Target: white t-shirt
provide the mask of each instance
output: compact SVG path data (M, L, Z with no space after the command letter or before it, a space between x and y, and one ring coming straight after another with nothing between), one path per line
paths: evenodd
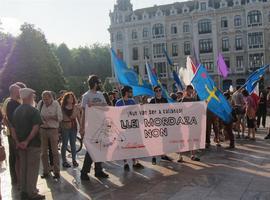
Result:
M107 104L105 99L102 93L98 91L96 92L95 93L90 90L89 91L85 93L82 97L82 107L85 108L86 108L89 102L94 103L103 103Z

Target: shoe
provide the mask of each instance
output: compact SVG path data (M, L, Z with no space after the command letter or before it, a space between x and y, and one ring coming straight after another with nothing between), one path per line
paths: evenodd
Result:
M80 177L82 181L89 181L90 179L88 175L84 173L81 173Z
M163 160L172 162L174 160L166 155L162 155L164 156L161 156L162 161Z
M156 157L153 157L152 160L152 165L156 165Z
M206 149L209 149L211 146L208 142L205 146Z
M185 162L184 161L182 156L180 157L179 158L177 161L179 163Z
M265 139L270 139L270 133L264 138Z
M75 168L79 166L80 165L76 162L78 161L73 161L73 167Z
M130 169L129 164L124 164L124 171L130 171Z
M60 177L60 173L54 173L53 179L54 178L55 179L59 179Z
M196 161L200 161L200 158L199 158L195 156L191 156L191 160Z
M68 162L64 161L66 162L63 162L62 166L64 167L62 168L70 168L71 166Z
M225 148L226 149L234 149L235 147L235 145L231 145Z
M252 141L256 141L256 138L251 138L248 140Z
M245 139L250 139L250 137L249 136L245 136Z
M109 175L103 172L103 171L99 173L96 173L95 176L97 178L108 178L109 176Z
M47 173L43 173L41 176L42 179L47 179L49 176L49 174Z
M237 134L236 139L240 139L241 138L239 134L238 136Z
M45 195L36 194L36 195L30 198L27 199L31 200L44 200L45 199Z
M219 143L216 144L217 147L221 147L221 144Z
M144 169L144 166L142 164L138 163L134 164L133 163L133 168L138 169Z

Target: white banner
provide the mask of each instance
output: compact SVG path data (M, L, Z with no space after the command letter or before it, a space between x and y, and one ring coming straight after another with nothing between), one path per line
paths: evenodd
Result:
M206 109L207 107L205 102L193 102L190 103L156 104L137 105L118 107L92 107L86 109L85 136L84 143L93 160L96 162L110 161L153 156L176 152L184 152L192 150L201 149L205 149L206 121Z

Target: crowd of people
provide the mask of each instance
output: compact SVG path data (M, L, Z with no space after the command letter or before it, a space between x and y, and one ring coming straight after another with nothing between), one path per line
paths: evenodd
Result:
M76 157L76 139L78 132L84 139L85 131L85 108L93 106L125 106L137 104L157 104L168 103L168 101L162 94L162 89L159 85L153 88L155 96L151 98L146 96L138 97L134 98L132 88L128 86L124 86L120 89L105 93L101 93L101 80L95 75L91 75L88 80L89 90L82 96L81 101L77 100L73 92L62 91L57 95L51 91L44 91L41 96L41 100L36 102L37 97L34 91L21 82L14 83L9 87L10 97L3 101L0 118L1 122L5 128L9 146L9 168L11 179L11 184L19 187L21 194L21 199L30 199L34 200L45 199L45 195L40 195L37 186L40 164L40 158L42 162L42 173L41 178L48 179L52 174L54 179L60 179L60 168L80 167ZM207 110L206 135L206 148L211 148L211 132L214 131L214 138L213 140L217 147L221 147L221 142L228 139L231 143L225 148L235 149L235 139L234 132L236 132L236 138L248 139L254 141L256 138L256 131L261 125L266 128L266 119L267 111L270 107L270 86L266 90L262 90L259 96L249 94L245 89L238 87L234 92L230 91L226 91L224 95L232 106L233 110L232 115L233 120L229 123L225 123L209 110ZM192 85L188 85L184 91L173 93L169 96L176 102L191 102L200 101ZM93 162L90 154L86 152L81 172L81 180L85 181L90 180L89 173ZM107 178L110 176L103 169L101 162L94 163L95 176L98 178ZM132 158L133 169L143 169L144 167L137 158ZM190 151L191 159L195 161L201 161L196 151ZM67 158L66 153L69 141L71 148L71 163ZM130 166L125 159L122 166L125 171L130 171ZM167 155L161 155L161 159L172 162L174 160ZM61 162L58 148L59 138L61 134L62 144L60 152L61 156ZM152 157L152 164L156 166L157 162L156 157ZM183 158L180 153L177 162L182 162ZM265 139L270 139L270 127L268 133ZM245 135L246 126L249 134Z

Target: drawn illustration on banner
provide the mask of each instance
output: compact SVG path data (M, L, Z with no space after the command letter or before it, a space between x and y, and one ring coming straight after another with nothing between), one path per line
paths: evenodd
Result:
M108 147L113 145L116 142L124 143L126 139L122 132L116 126L111 118L105 118L102 123L99 129L95 132L91 138L91 143L100 145L100 150L103 148L108 148Z

